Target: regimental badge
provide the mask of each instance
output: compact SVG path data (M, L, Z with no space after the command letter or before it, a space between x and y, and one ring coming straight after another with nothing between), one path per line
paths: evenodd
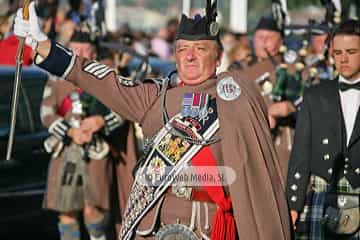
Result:
M159 144L158 148L160 152L166 156L171 162L173 164L177 163L189 147L190 145L187 141L180 138L181 137L172 136L171 134L167 134L161 141Z
M217 83L217 93L221 99L225 100L226 101L230 101L234 100L240 96L241 92L241 90L239 86L234 80L232 77L226 77L222 79Z
M218 33L220 28L219 24L215 21L214 21L210 23L209 28L209 32L211 36L216 36Z
M295 62L297 58L297 52L293 50L288 50L288 51L284 53L284 59L286 63L291 64Z
M166 165L163 160L159 157L158 158L157 156L152 159L151 160L147 168L147 172L146 173L148 178L152 183L154 186L156 182L161 181L162 177L165 175Z

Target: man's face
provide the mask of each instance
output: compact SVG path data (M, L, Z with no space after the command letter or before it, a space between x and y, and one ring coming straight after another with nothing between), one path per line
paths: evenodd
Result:
M69 48L73 50L75 54L81 57L89 59L93 59L95 56L95 52L93 47L90 43L76 42L70 42L69 44Z
M195 41L183 40L181 39L176 41L175 49L176 49L175 55L178 73L179 79L187 85L196 85L201 83L205 81L215 74L216 70L216 67L220 65L221 53L217 49L215 41L209 40L199 40Z
M327 39L327 34L323 34L319 35L314 35L312 38L312 42L311 44L313 53L317 55L320 54L322 54L323 49L325 45L326 37Z
M360 78L360 36L354 35L336 35L333 40L333 49L332 54L335 61L335 66L340 75L341 75L348 80L352 81L356 80Z
M224 50L225 52L229 50L234 46L236 45L238 41L237 40L234 35L230 33L227 33L223 35L221 39L222 44L224 48Z
M274 56L278 54L279 49L282 44L282 38L280 33L275 31L259 29L255 32L254 39L254 46L256 57L264 59L268 58L268 53L270 56Z

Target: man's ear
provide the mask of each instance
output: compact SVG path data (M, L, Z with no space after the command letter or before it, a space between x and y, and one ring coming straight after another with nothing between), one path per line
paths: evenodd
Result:
M94 46L92 46L92 52L91 56L92 54L92 59L97 59L98 55L97 50L96 52L96 47Z
M329 44L329 49L328 50L329 56L333 57L333 42L332 40Z
M216 65L218 68L221 64L222 57L224 53L224 51L219 51L218 54L216 61Z

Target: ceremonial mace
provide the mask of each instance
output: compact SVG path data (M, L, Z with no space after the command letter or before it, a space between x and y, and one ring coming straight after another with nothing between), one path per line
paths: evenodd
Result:
M16 68L14 85L12 98L11 113L9 136L8 144L7 146L6 161L10 161L11 159L12 147L13 149L14 136L16 121L16 117L18 101L20 87L21 81L21 74L23 59L23 53L25 41L25 38L20 38L16 56ZM29 18L29 8L30 0L25 0L23 7L23 18L26 20L30 19Z

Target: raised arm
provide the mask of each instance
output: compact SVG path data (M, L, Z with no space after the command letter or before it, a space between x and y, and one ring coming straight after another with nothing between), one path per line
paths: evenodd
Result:
M26 43L36 51L35 64L52 74L57 76L62 77L78 86L88 93L95 97L108 107L126 119L137 122L141 122L148 109L149 109L157 98L158 90L154 84L144 84L134 87L125 87L121 82L113 69L105 65L95 61L82 58L77 56L70 50L53 41L50 41L44 33L40 30L33 1L29 7L29 11L30 17L28 21L22 19L22 9L19 9L15 20L14 31L15 35L26 38Z

